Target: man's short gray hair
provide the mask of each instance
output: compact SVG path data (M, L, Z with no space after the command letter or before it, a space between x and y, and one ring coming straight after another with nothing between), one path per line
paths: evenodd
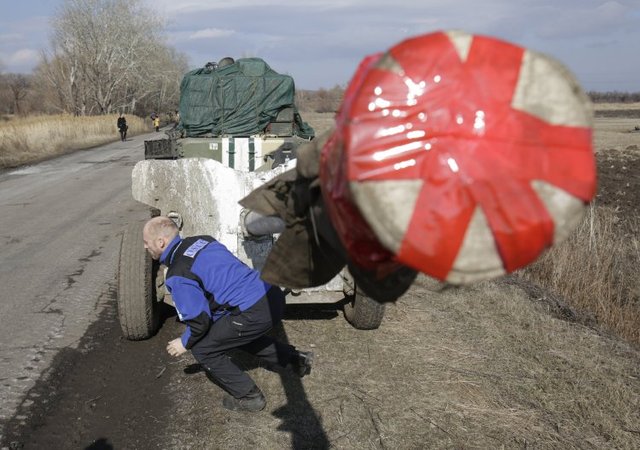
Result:
M154 237L161 237L172 238L179 234L179 230L176 224L169 217L163 216L158 216L151 219L146 223L145 228L150 235Z

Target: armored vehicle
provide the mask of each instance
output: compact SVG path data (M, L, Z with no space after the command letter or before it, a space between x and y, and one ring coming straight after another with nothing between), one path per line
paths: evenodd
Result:
M294 81L290 76L279 74L258 57L235 60L226 57L220 64L208 63L205 67L188 72L182 80L179 110L180 123L163 138L145 142L145 159L134 166L132 177L132 192L134 199L150 207L153 213L171 217L179 226L182 235L212 235L245 263L259 271L284 224L275 217L263 217L242 208L237 202L255 188L281 173L295 167L297 146L314 138L314 130L303 121L296 107ZM120 256L118 291L119 319L124 336L133 340L145 339L153 335L159 325L159 302L172 303L170 296L164 289L164 268L150 258L144 248L141 236L142 224L135 223L124 231ZM287 303L343 302L345 318L358 329L370 329L379 327L384 313L384 306L357 291L350 273L345 270L325 285L298 291L287 290Z

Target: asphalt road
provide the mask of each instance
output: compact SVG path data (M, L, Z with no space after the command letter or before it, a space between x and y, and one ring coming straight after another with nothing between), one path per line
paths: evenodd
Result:
M19 410L29 406L34 401L24 396L50 367L55 357L62 351L76 348L89 326L99 318L107 303L105 299L113 296L122 229L128 222L144 220L148 215L147 209L132 199L130 189L131 168L143 157L143 141L152 135L142 135L128 140L74 153L38 164L0 173L0 442L7 422Z

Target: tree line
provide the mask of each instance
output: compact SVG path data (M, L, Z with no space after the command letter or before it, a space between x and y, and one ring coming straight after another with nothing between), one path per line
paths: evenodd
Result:
M104 95L105 88L94 93L82 81L74 81L64 76L64 72L58 72L57 77L49 71L53 69L43 62L36 70L34 74L0 74L0 114L13 114L17 115L66 113L78 115L87 115L116 112L133 113L144 116L153 111L165 112L177 110L179 101L179 86L182 75L188 71L186 62L182 61L167 70L168 62L138 87L130 83L125 83L120 87L116 84L109 95ZM330 89L296 90L296 103L300 111L325 113L337 111L342 101L345 88L339 84ZM624 92L618 91L598 92L592 91L587 93L593 103L633 103L640 102L640 92ZM58 88L66 82L66 88Z
M633 103L640 102L640 92L624 92L618 91L596 92L590 91L588 94L592 102L597 103Z
M79 115L90 115L113 112L129 114L133 113L143 116L148 116L152 111L163 112L171 112L178 109L179 97L179 81L186 70L174 75L178 81L175 85L167 83L164 89L159 92L150 92L145 96L131 98L126 102L127 96L121 96L116 92L114 99L114 106L100 110L97 102L88 108L76 108L73 100L68 103L61 101L61 95L55 90L51 90L39 73L31 74L0 74L0 115L20 115L65 113ZM308 90L296 90L296 104L301 112L317 112L321 113L336 112L341 104L344 93L344 87L337 85L330 89ZM73 99L73 95L67 98Z

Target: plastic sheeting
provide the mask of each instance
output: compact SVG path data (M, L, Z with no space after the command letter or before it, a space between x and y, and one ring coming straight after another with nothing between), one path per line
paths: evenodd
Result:
M287 108L293 108L294 134L304 138L311 138L315 135L313 128L303 121L295 105L295 87L292 77L279 74L270 68L266 62L259 58L244 58L222 68L212 69L203 68L194 70L186 74L181 82L180 115L180 127L188 138L205 134L239 136L248 136L261 133L269 123L279 120L278 113Z
M450 283L463 283L511 272L535 260L546 249L569 234L595 193L596 182L589 101L568 71L555 60L497 39L458 32L436 32L403 41L384 54L371 55L362 62L347 89L343 105L338 114L336 131L324 146L321 156L322 191L331 220L355 264L381 272L399 262Z

